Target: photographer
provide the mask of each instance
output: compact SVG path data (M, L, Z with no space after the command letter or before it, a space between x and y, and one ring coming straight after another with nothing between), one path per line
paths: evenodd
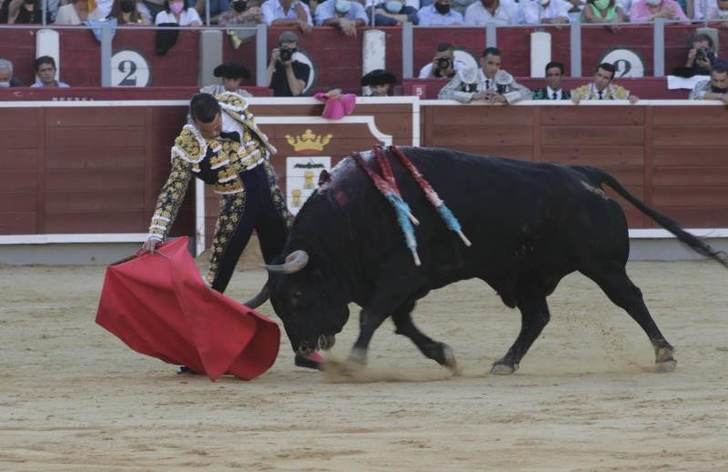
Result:
M454 76L456 72L466 67L462 62L456 60L454 54L454 47L449 43L440 43L431 63L427 64L420 70L418 78L423 79L443 78L450 79Z
M702 33L696 33L692 39L692 46L689 50L685 65L685 68L691 71L693 75L710 75L712 65L716 58L713 48L713 40L708 34Z
M310 67L306 64L296 61L293 57L297 49L297 45L298 37L293 31L285 31L280 35L278 43L279 47L272 50L270 61L267 69L267 73L269 88L273 89L273 96L290 97L294 97L302 95L308 82L310 74Z

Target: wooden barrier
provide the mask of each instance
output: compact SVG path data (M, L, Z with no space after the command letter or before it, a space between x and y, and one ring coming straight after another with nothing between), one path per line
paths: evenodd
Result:
M684 226L696 228L728 228L728 163L723 156L728 145L727 108L692 102L645 102L640 105L599 104L572 106L565 103L536 106L536 102L510 107L493 107L403 98L361 99L354 114L336 122L321 118L322 105L312 99L251 98L252 112L279 151L273 160L284 191L288 193L288 163L328 158L331 166L353 150L364 150L378 143L445 147L469 152L535 161L599 166L618 177L629 190L649 204L677 219ZM90 102L0 102L0 150L0 243L20 242L29 235L68 235L69 240L79 233L144 235L159 191L169 169L169 148L185 119L187 101L125 102ZM216 195L200 193L205 186L198 182L193 188L173 230L173 234L210 236L217 209ZM645 218L625 204L631 228L653 227Z

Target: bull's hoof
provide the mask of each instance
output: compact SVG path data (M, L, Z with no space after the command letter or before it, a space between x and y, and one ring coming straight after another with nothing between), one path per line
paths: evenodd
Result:
M348 356L347 363L353 366L364 367L367 363L367 351L363 349L357 348L353 348Z
M672 361L674 361L673 355L675 350L670 346L664 346L660 347L655 347L655 363L662 363Z
M502 363L494 363L491 369L490 373L494 375L510 375L514 373L517 369L519 365L510 365Z
M672 372L676 369L677 361L673 359L665 361L661 362L656 362L655 366L657 373L667 373Z
M442 351L444 360L441 364L446 367L451 371L453 375L458 376L462 373L460 368L455 357L454 351L449 345L442 343Z

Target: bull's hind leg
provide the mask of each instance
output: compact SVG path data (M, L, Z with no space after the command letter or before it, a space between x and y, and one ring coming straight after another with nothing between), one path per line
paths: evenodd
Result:
M397 309L392 315L392 318L396 328L395 333L409 338L425 356L450 369L454 374L458 374L459 371L455 357L454 352L450 346L444 343L433 340L419 330L414 323L411 317L411 313L415 305L415 301L408 301Z
M649 312L646 306L640 289L631 282L623 266L619 266L602 271L590 272L582 272L596 282L602 289L611 301L626 311L643 329L652 343L655 353L657 372L668 372L674 370L677 363L673 356L674 349L663 336Z
M550 314L545 295L533 295L523 299L518 302L518 307L521 313L522 319L522 326L519 335L504 357L494 363L491 370L492 374L506 375L511 374L517 370L520 362L528 350L550 320Z

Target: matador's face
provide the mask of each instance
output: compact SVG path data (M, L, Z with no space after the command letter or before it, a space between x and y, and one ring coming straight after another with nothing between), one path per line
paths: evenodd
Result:
M196 119L194 121L196 126L200 132L203 137L207 139L214 139L220 136L222 129L222 118L219 112L211 122L207 123L202 122Z

